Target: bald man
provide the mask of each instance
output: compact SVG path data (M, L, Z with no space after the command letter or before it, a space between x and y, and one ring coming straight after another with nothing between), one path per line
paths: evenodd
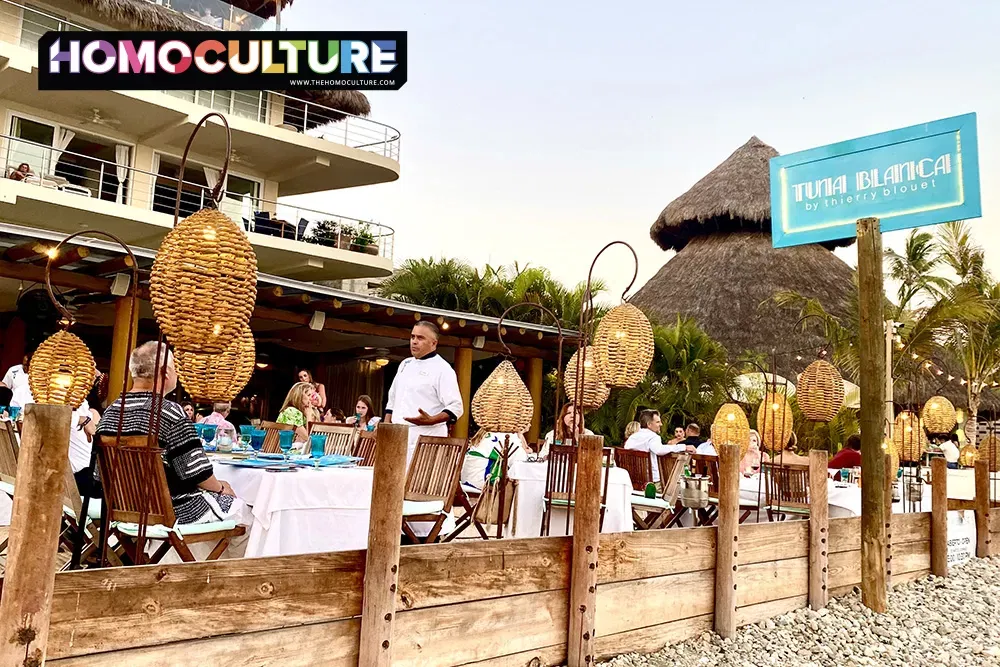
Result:
M386 423L401 423L409 426L407 458L407 468L413 458L417 441L421 435L448 436L448 425L455 422L463 413L463 403L454 369L436 353L439 335L438 329L432 322L420 321L412 328L410 340L411 357L401 362L389 391L385 419Z

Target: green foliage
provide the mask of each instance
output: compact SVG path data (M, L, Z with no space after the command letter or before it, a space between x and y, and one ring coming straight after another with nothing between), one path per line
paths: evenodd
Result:
M313 224L308 235L305 239L307 242L330 247L336 247L338 234L340 228L337 222L332 220L322 220Z
M381 283L380 296L421 305L498 317L510 306L523 302L537 303L550 309L561 320L562 326L574 330L578 328L586 288L585 283L569 288L553 278L547 269L514 264L507 267L495 267L487 265L481 271L460 260L427 258L408 260L391 276ZM553 325L550 317L536 309L524 307L512 311L508 317L513 320ZM605 290L603 282L595 281L591 290L595 297ZM598 318L604 313L604 308L599 305L596 309Z
M635 388L613 390L608 401L587 418L588 426L597 433L605 435L611 443L621 443L625 425L643 409L655 409L660 412L664 426L664 436L670 429L693 421L698 423L707 431L719 407L728 400L725 389L727 381L726 353L722 345L710 338L692 319L678 319L674 325L654 327L654 357L649 373Z
M375 245L375 239L368 224L362 224L356 231L353 237L352 242L353 244L362 246Z

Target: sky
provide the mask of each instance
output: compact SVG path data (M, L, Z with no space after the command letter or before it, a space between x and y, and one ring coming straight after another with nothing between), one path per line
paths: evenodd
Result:
M393 183L306 195L287 200L329 212L381 222L396 229L395 262L426 256L459 257L475 265L527 264L545 267L568 285L584 281L593 256L609 241L624 240L635 246L639 260L638 289L671 257L650 240L648 230L662 209L754 135L785 153L973 111L978 113L983 218L973 222L974 237L986 247L988 266L1000 276L1000 237L990 227L1000 196L990 185L1000 174L1000 43L994 31L1000 20L1000 3L962 0L951 3L913 1L811 3L758 0L696 3L660 2L386 0L370 3L333 3L299 0L282 15L282 29L405 30L408 34L408 81L400 91L368 93L374 118L401 131L400 179ZM601 257L594 274L620 294L633 274L629 251L616 247ZM884 239L889 247L900 247L906 232L893 232ZM853 267L856 253L850 247L837 253Z

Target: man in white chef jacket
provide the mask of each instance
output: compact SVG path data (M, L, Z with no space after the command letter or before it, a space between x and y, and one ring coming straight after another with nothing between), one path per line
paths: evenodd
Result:
M449 364L436 353L439 334L437 326L430 322L420 321L412 329L410 339L410 349L412 356L401 362L389 391L384 422L409 425L407 468L413 458L417 441L421 435L439 436L446 437L448 433L448 423L454 423L463 413L464 407L455 372Z

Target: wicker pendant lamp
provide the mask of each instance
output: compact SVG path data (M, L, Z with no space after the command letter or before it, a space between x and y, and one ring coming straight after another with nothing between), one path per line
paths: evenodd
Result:
M762 445L770 452L778 452L785 448L793 433L793 416L791 408L782 394L768 391L759 407L757 417L757 425L761 438Z
M991 433L981 440L979 448L980 456L984 457L988 463L990 472L1000 472L1000 438L995 434Z
M92 388L96 378L96 370L94 358L84 342L77 336L67 331L59 331L41 343L32 356L29 366L29 385L34 402L41 404L67 405L74 409L80 406Z
M581 401L583 410L592 410L598 408L606 401L610 394L610 388L600 379L594 360L594 351L593 346L586 346L583 370ZM567 398L574 402L577 380L577 372L579 349L571 357L566 367L564 375L564 387Z
M741 458L745 457L749 449L750 431L749 422L743 410L739 405L732 403L727 403L720 408L713 422L711 434L714 445L731 444L739 445Z
M978 457L978 450L973 444L966 444L961 448L958 462L961 467L974 467L975 464Z
M907 462L916 462L920 460L929 443L918 415L911 411L901 411L894 420L893 433L893 443L902 461Z
M636 307L629 303L623 303L605 314L597 328L593 341L594 359L600 378L608 387L634 388L642 379L648 370L653 358L654 347L652 327L647 317Z
M255 344L249 325L244 325L239 335L233 339L221 354L208 354L178 351L174 358L179 381L193 398L211 401L231 401L244 388L251 377L255 366Z
M510 361L505 359L490 375L477 391L471 403L472 418L480 427L495 433L523 433L529 429L534 411L534 403L529 391Z
M932 396L924 405L921 416L924 427L932 434L948 434L954 429L957 423L957 415L953 404L946 398L942 396Z
M150 294L153 310L158 324L176 351L216 354L223 352L249 322L256 298L257 262L254 251L244 232L230 219L216 209L203 209L182 221L167 234L154 261L150 281Z
M844 384L843 379L836 367L824 360L815 360L800 375L796 393L798 404L807 420L821 422L831 422L844 404Z

